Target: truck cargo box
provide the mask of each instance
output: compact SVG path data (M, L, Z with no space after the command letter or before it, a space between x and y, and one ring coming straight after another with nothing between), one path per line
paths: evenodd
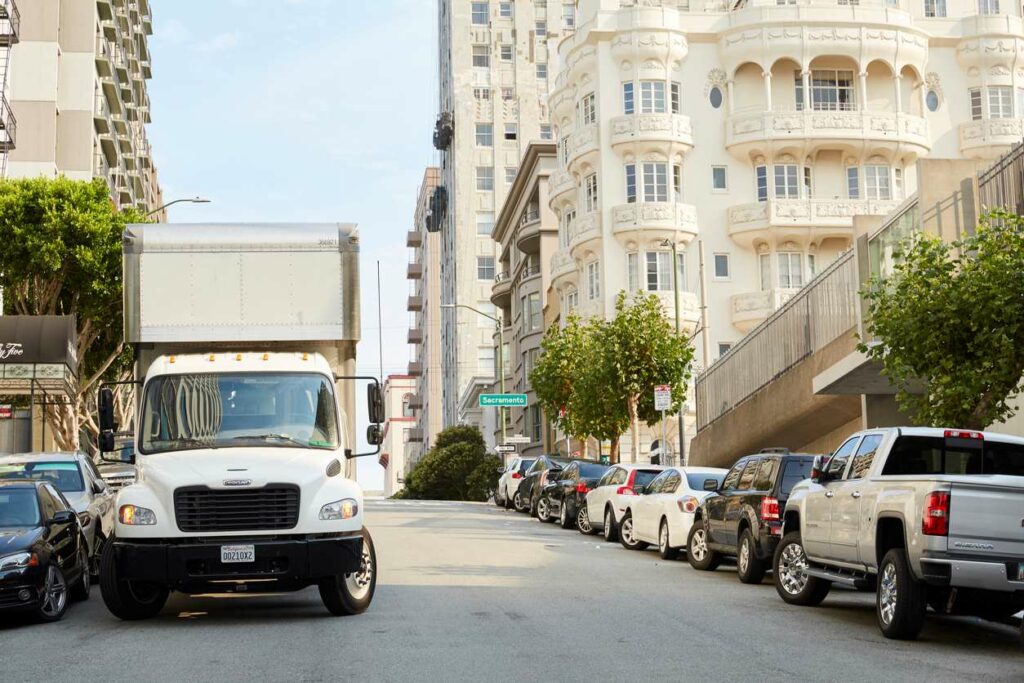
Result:
M131 224L124 232L124 295L125 341L137 344L188 342L231 343L317 341L358 341L360 333L359 308L358 236L354 224Z

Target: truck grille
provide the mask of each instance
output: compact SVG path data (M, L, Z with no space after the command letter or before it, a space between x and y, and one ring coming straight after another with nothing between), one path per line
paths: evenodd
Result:
M264 487L256 489L214 490L204 486L176 488L174 495L175 512L178 528L184 532L218 532L291 529L297 526L300 494L297 486L282 484L270 484Z

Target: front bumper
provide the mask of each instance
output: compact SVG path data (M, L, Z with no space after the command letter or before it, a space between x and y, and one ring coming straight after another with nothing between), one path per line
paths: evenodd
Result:
M362 533L322 536L311 538L296 537L196 539L160 539L152 541L118 540L112 542L118 579L151 582L172 587L222 581L233 582L277 580L283 583L307 585L328 577L354 572L359 569L363 543ZM243 563L221 563L221 547L225 545L254 545L255 562Z
M44 575L38 568L32 568L25 570L17 570L0 573L0 610L10 609L15 610L35 607L38 603ZM21 599L20 594L24 591L28 591L29 599Z
M1024 580L1016 580L1018 561L980 560L973 560L937 557L923 557L920 562L922 579L931 585L979 589L1004 592L1024 591Z

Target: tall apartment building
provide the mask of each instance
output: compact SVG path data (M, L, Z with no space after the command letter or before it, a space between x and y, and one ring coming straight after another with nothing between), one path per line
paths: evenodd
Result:
M10 60L13 47L19 41L20 25L20 12L14 0L0 0L0 178L6 177L8 156L16 145L16 119L11 108L8 89ZM2 295L0 295L0 315L2 315Z
M515 176L528 143L534 140L552 139L547 108L549 62L553 57L549 45L569 34L575 26L575 3L556 0L481 1L439 0L439 43L440 113L433 141L441 153L441 244L441 301L476 308L483 314L464 308L443 308L441 333L444 421L445 425L471 420L478 422L487 417L476 409L475 393L490 386L494 376L493 336L497 309L491 302L491 287L497 274L497 252L491 235L496 215Z
M699 323L697 241L703 242L707 285L707 350L697 335L698 358L717 359L851 245L854 216L887 214L917 188L915 161L922 157L986 158L1004 151L1024 134L1024 68L1014 60L1024 41L1020 6L991 0L858 0L743 0L727 3L678 0L580 0L577 32L559 42L559 71L549 101L559 152L559 169L550 177L550 205L559 219L559 250L550 258L554 295L562 299L561 308L587 315L611 315L618 291L646 290L662 296L668 317L674 315L672 246L680 250L681 327L692 335Z
M65 176L74 179L105 178L116 206L153 210L163 203L145 127L151 120L146 81L152 76L146 36L153 34L149 0L34 0L21 6L21 40L12 52L10 80L11 110L19 123L17 148L9 155L8 177Z
M416 418L415 427L410 430L405 449L405 474L420 459L442 428L442 395L440 277L440 234L434 228L431 202L439 183L439 168L429 166L425 171L418 194L412 229L407 232L406 243L410 250L410 262L406 271L411 286L406 306L411 318L408 341L413 347L413 359L409 362L408 375L415 378L415 393L411 400L411 406Z

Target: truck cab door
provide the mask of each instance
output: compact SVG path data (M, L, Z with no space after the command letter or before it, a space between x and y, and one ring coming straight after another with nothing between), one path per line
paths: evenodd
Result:
M845 441L829 460L817 484L806 494L802 522L802 542L808 555L819 558L833 558L830 540L835 496L843 484L842 480L850 460L861 437L858 435Z
M883 439L883 434L868 434L863 437L854 454L853 459L844 479L839 485L832 500L832 508L830 538L830 548L832 556L835 560L846 563L862 564L858 543L861 536L863 513L862 507L868 482L866 478L870 470L873 459Z

